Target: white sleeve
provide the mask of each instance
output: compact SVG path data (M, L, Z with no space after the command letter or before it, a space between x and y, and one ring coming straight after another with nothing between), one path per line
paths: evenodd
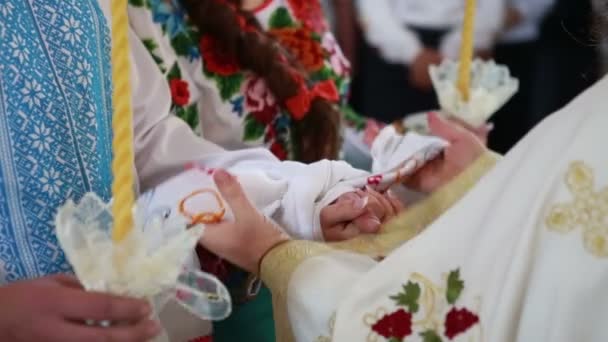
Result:
M261 263L260 276L264 283L272 290L276 335L277 341L331 341L331 320L344 299L349 295L349 291L355 283L377 265L376 261L363 255L333 250L327 245L304 241L290 241L274 248L265 256Z
M144 191L149 188L180 172L188 162L200 159L207 155L224 151L220 147L197 136L190 127L170 112L171 102L169 88L160 71L139 39L131 32L130 39L132 54L132 68L135 162L141 187Z
M387 0L357 0L357 9L365 39L372 46L378 49L383 58L388 62L404 64L411 64L423 47L417 36L411 31L400 25L391 12L390 5Z
M541 20L547 13L555 3L555 0L530 0L526 1L517 1L512 4L518 11L526 20L535 21Z
M489 50L493 49L497 36L503 26L505 10L505 0L478 0L478 4L476 16L475 31L475 48L479 50ZM440 49L443 54L448 58L454 60L458 60L462 36L461 26L446 35L442 42Z
M352 286L378 263L366 256L344 252L332 252L311 258L301 263L290 278L287 294L287 311L293 334L296 341L319 341L323 337L331 337L332 320L341 303L348 295Z

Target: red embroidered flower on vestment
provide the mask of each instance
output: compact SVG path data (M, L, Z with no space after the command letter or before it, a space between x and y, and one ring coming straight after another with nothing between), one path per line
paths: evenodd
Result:
M454 306L447 315L445 321L445 334L448 338L452 339L456 336L469 330L471 327L479 322L479 317L475 314L465 308L457 309Z
M382 336L388 339L394 338L401 340L412 334L412 315L408 312L402 309L400 309L390 314L387 314L372 326L372 330Z

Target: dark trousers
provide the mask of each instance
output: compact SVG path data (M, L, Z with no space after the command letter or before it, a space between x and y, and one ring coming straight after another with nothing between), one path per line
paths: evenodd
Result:
M533 42L500 44L495 49L495 58L497 63L505 65L509 67L511 74L519 80L519 90L509 102L494 115L491 119L495 126L489 137L489 147L494 150L503 154L509 151L532 127L534 120L534 115L532 111L535 85L535 68L538 64L536 49L537 44Z
M409 81L409 68L401 64L387 63L380 55L376 49L369 46L365 41L359 43L358 59L359 63L353 80L352 89L351 104L355 110L362 114L386 123L391 123L408 115L418 112L438 109L438 101L433 90L426 91L420 90L412 86ZM413 28L424 45L429 48L437 49L443 36L449 31L445 30L437 30L419 29Z

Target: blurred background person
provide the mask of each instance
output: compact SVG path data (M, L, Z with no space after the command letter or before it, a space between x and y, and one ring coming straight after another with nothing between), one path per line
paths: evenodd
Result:
M494 56L497 62L508 66L512 75L520 80L519 90L515 95L492 119L495 124L494 129L490 136L490 147L498 152L505 153L526 134L533 120L532 104L536 82L535 71L541 62L538 55L538 47L542 22L551 8L555 4L555 0L506 0L506 7L503 30L499 37Z
M353 106L357 111L388 123L415 112L437 109L438 105L428 72L429 65L440 63L445 58L458 59L461 37L461 27L464 10L464 0L454 0L430 1L426 0L356 0L356 4L364 39L359 51L358 68L354 79L352 100ZM478 0L475 40L477 52L481 55L489 55L493 47L495 39L503 21L504 0Z
M358 34L358 23L357 25L355 6L352 0L320 0L331 29L335 36L343 53L350 62L352 68L356 67L356 53Z
M601 74L600 63L600 50L597 36L602 34L596 28L594 20L595 16L592 0L556 0L555 4L543 22L538 48L540 61L536 69L536 85L534 90L533 113L532 122L527 123L529 129L539 122L550 113L562 107L587 88L596 82ZM601 5L597 6L598 10L604 13L596 13L605 18L606 14L605 8L606 4L605 0L601 0Z

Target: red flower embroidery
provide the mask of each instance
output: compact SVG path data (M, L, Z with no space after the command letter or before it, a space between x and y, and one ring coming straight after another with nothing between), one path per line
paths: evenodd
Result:
M170 82L170 86L173 103L181 107L185 106L189 103L190 99L190 95L188 83L182 80L178 79L171 79Z
M200 48L203 59L205 63L205 68L209 71L222 76L229 76L238 72L240 68L235 57L230 55L224 51L218 46L213 38L209 36L204 36L200 42Z
M326 31L328 27L327 23L325 20L323 11L320 2L317 0L289 0L289 4L296 18L301 22L303 26L319 33Z
M324 65L325 59L325 53L320 43L312 38L312 32L306 28L288 28L273 29L270 32L281 44L285 48L309 71L314 72L320 70Z
M373 175L375 176L370 176L367 181L368 185L372 185L376 186L380 185L383 179L383 176L381 175Z
M204 336L206 337L200 337L192 340L189 342L213 342L213 340L212 336Z
M479 322L479 317L475 314L465 308L457 309L455 307L450 310L446 317L445 324L445 334L449 339L453 339L456 336L469 330L471 327Z
M267 87L266 82L261 78L255 77L251 77L244 83L245 105L246 111L252 114L257 120L259 122L265 125L270 124L278 112L278 107L274 96Z
M288 156L288 155L285 149L279 142L275 141L270 147L270 151L280 160L286 160Z
M373 331L387 339L394 338L401 340L412 334L412 315L404 310L401 309L393 313L386 315L372 326Z

